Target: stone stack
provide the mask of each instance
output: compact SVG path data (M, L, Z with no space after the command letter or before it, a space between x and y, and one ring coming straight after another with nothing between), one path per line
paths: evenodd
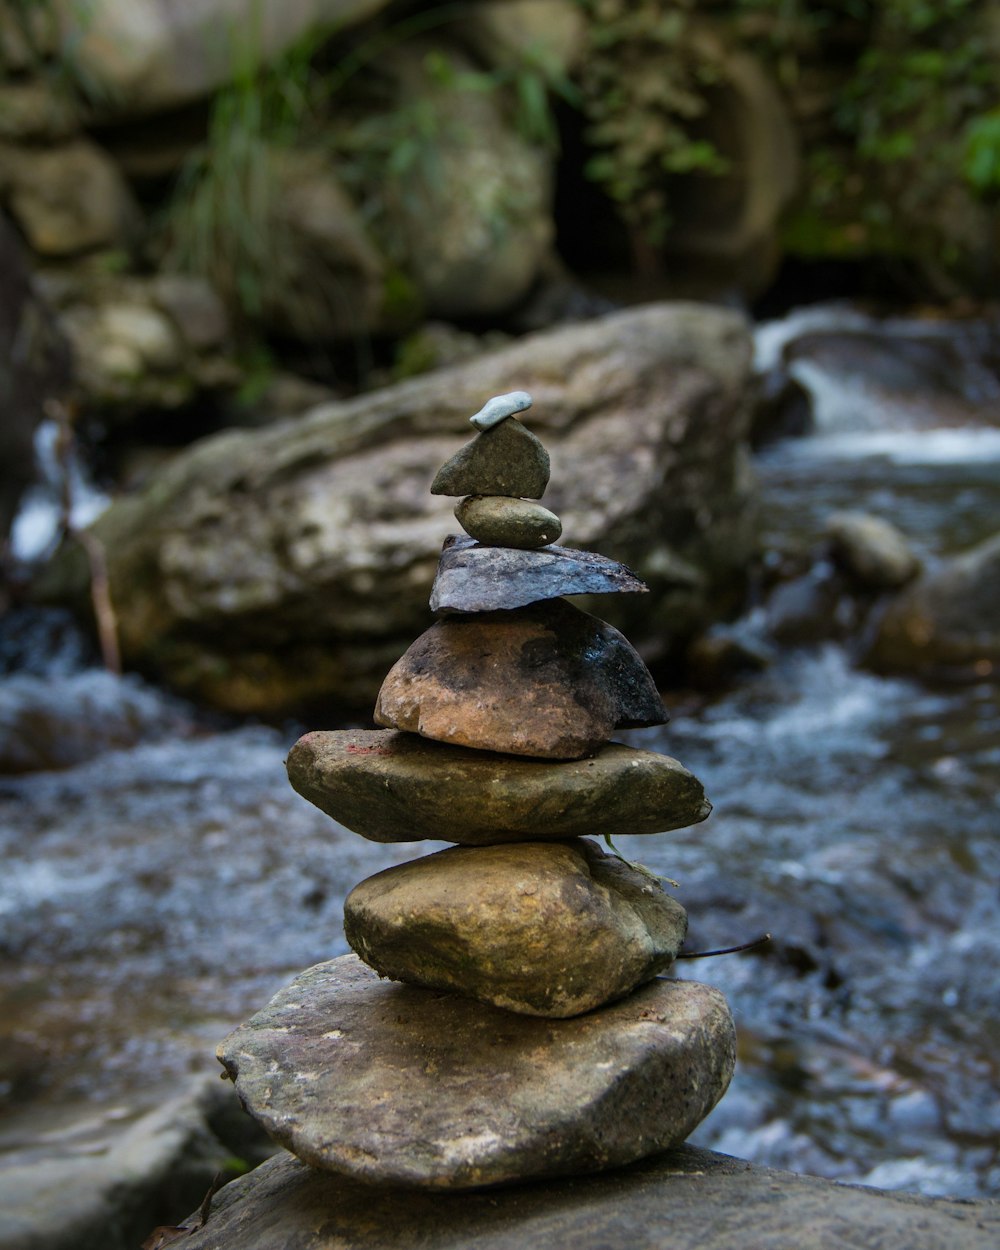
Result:
M289 777L297 791L352 831L379 842L441 839L458 845L377 874L355 887L345 903L345 932L355 953L310 969L221 1045L219 1055L247 1107L272 1135L310 1165L374 1182L457 1188L592 1171L637 1159L681 1142L722 1097L734 1066L734 1026L723 996L706 985L663 978L685 941L687 914L649 873L602 849L586 835L653 834L696 823L711 811L698 780L673 758L608 741L616 728L660 724L667 718L652 678L638 655L617 629L569 604L562 595L645 590L628 568L601 556L554 545L561 522L538 502L549 480L549 455L515 415L530 407L531 397L519 392L494 398L471 420L481 432L437 473L431 492L462 497L455 511L468 536L447 539L430 600L439 617L387 674L374 717L384 729L307 733L289 754Z

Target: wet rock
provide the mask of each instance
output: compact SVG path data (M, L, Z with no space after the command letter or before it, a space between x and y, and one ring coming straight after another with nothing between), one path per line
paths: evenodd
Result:
M188 1250L346 1250L410 1250L415 1245L437 1248L473 1246L478 1250L517 1250L538 1245L594 1250L620 1245L636 1250L725 1250L752 1245L774 1250L829 1250L850 1245L879 1245L889 1250L993 1250L1000 1235L1000 1207L994 1202L970 1202L886 1192L753 1165L725 1154L684 1146L611 1174L530 1184L497 1191L463 1194L459 1204L448 1194L382 1190L373 1204L371 1187L341 1176L323 1175L285 1153L225 1188L214 1200L211 1224L182 1243Z
M432 495L466 496L471 495L505 496L537 499L543 495L549 480L550 466L549 455L539 439L517 420L505 420L498 425L485 430L468 443L439 469L430 488Z
M562 528L558 516L540 505L503 496L470 496L461 502L455 510L456 518L470 536L479 542L488 545L520 549L535 549L552 544L561 536Z
M598 553L556 546L533 551L480 547L471 538L453 535L445 541L429 604L434 612L478 612L516 608L547 599L573 594L601 594L643 592L649 589L627 567Z
M915 581L891 603L882 618L867 660L877 668L933 676L949 675L994 680L1000 673L1000 533L969 550L942 562Z
M555 1021L517 1015L452 995L384 982L352 955L310 968L221 1044L218 1053L248 1111L272 1136L312 1166L372 1182L443 1189L464 1189L528 1178L585 1173L631 1161L681 1142L725 1092L735 1060L732 1018L719 991L693 982L655 980L620 1002L570 1020Z
M670 966L683 943L687 928L686 911L649 877L587 841L577 841L450 849L384 871L358 884L345 901L345 935L355 952L381 976L432 989L453 990L497 1007L532 1016L569 1018L617 999Z
M853 579L867 589L878 590L897 589L913 579L920 571L920 561L899 529L883 518L860 512L840 512L830 516L826 525L834 561Z
M297 792L349 829L375 841L389 842L437 839L472 846L540 839L557 839L590 832L612 836L663 832L701 822L711 811L700 782L672 757L612 743L601 747L593 757L582 761L547 763L443 745L405 732L349 730L305 734L294 746L287 760L289 779Z
M58 146L34 149L0 147L0 194L5 190L9 209L33 251L42 256L57 258L70 257L101 247L127 247L139 223L139 210L122 176L111 158L99 146L83 138Z
M427 595L455 502L428 496L427 483L456 447L456 435L486 398L518 383L534 394L533 420L560 467L546 501L576 542L627 562L651 588L650 596L617 596L603 609L644 654L658 659L741 598L746 566L755 547L752 479L745 471L745 395L750 350L745 319L727 310L692 304L657 304L527 337L475 360L312 411L295 423L221 434L179 454L141 492L116 501L93 528L105 547L125 660L206 703L242 712L281 715L310 706L369 707L388 668L427 623ZM52 565L40 594L87 596L85 560ZM544 560L546 551L519 553Z
M417 639L387 675L376 702L375 723L452 744L539 758L572 759L589 753L608 740L614 727L662 724L668 719L653 680L638 654L617 630L560 599L509 612L456 616L439 621Z
M148 1092L143 1099L120 1099L112 1107L89 1106L60 1112L34 1106L29 1116L7 1117L0 1170L0 1250L65 1250L69 1247L135 1250L157 1224L170 1225L201 1201L217 1176L232 1178L238 1171L241 1158L250 1166L271 1154L264 1136L240 1113L234 1095L209 1074L186 1082L156 1105Z

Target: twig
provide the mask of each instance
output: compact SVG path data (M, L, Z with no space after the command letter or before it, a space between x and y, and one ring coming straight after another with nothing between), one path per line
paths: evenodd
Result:
M771 934L767 933L751 941L732 947L706 951L694 952L681 952L675 957L677 960L703 958L737 953L758 948L771 940Z

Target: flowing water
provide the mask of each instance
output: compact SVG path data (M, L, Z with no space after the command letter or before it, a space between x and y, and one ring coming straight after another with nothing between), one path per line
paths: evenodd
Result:
M702 778L716 810L702 827L661 837L621 839L620 850L679 882L695 949L736 943L770 930L774 941L756 952L679 965L684 973L720 985L732 1004L740 1035L740 1067L729 1094L697 1133L698 1141L754 1160L889 1187L965 1196L1000 1193L1000 929L996 921L1000 876L1000 709L995 685L934 689L856 669L848 646L832 641L773 650L771 666L710 703L679 702L670 726L629 736L677 756ZM0 1087L15 1115L0 1147L18 1143L27 1114L84 1100L93 1108L112 1108L131 1092L160 1090L185 1072L214 1070L214 1044L299 969L345 951L341 920L343 896L358 879L428 848L379 846L345 832L289 790L282 758L299 730L214 725L137 681L106 677L46 643L47 668L21 636L17 675L0 684L0 732L29 745L44 771L0 778ZM822 344L790 365L816 396L817 433L773 445L758 458L767 529L775 545L817 546L829 511L848 506L874 510L900 523L924 558L932 559L1000 530L1000 432L988 375L962 377L959 397L940 395L937 425L923 395L907 417L908 391L853 381L840 356ZM818 324L897 340L905 330L830 310L761 331L762 356ZM73 739L58 718L85 706L86 732ZM766 613L758 608L740 627L762 637Z

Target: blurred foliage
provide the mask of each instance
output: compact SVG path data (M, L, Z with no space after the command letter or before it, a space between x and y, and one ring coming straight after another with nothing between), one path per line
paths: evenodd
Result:
M723 173L728 165L712 143L692 137L691 122L706 111L704 89L718 80L718 65L692 33L693 0L579 0L588 18L589 44L580 75L580 106L587 121L585 137L593 152L583 172L609 194L630 232L637 268L656 268L658 253L671 223L667 176L697 171Z

